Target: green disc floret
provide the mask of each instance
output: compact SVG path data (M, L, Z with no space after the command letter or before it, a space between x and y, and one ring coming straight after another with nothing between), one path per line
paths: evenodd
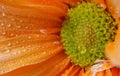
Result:
M78 65L82 67L86 67L91 65L94 64L95 61L101 59L105 59L104 50L106 43L110 42L108 41L113 41L114 39L115 32L116 28L116 24L114 20L111 16L110 13L106 12L103 8L98 5L97 5L94 3L86 3L84 2L80 4L77 7L73 8L70 9L67 16L65 22L64 20L63 26L61 30L61 34L62 40L61 38L65 51L66 49L65 53L70 57L71 61Z

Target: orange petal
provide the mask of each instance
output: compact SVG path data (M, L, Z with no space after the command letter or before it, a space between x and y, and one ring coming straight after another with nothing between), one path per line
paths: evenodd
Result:
M0 33L1 36L7 36L9 37L18 35L23 34L30 34L30 33L32 34L41 33L41 29L42 29L42 33L45 32L43 33L49 34L53 33L57 33L61 30L60 29L61 22L56 21L51 19L52 20L43 19L39 18L39 15L38 18L35 18L30 15L30 17L27 17L28 14L24 16L21 16L21 15L20 11L17 13L18 15L14 15L16 14L16 12L13 11L14 14L11 15L10 12L8 11L9 13L6 14L4 13L5 16L3 16L3 12L8 10L8 9L10 8L6 9L2 8L2 5L0 8L1 8L0 13L0 19L1 17L0 22L0 26L1 24L0 28L1 32ZM27 13L31 11L29 11L30 9L27 11L26 12L27 8L23 10L23 9L19 9L19 8L17 9L22 10L21 12L24 13L22 12ZM31 10L34 11L33 13L32 11L32 15L36 15L35 13L35 10ZM39 12L41 11L37 12L40 14Z
M114 18L118 21L120 21L120 0L106 0L106 3L109 10Z
M72 65L68 68L67 68L63 74L61 75L64 76L74 76L78 75L81 69L79 66L75 66L74 64Z
M91 70L87 70L83 75L84 76L92 76L93 72Z
M63 10L67 10L66 9L67 6L64 4L56 0L46 0L48 1L44 0L23 0L17 1L19 0L13 0L8 2L14 3L18 5L31 6L31 5L35 7L36 5L37 7L41 5L48 6L54 6L59 8Z
M116 45L116 42L114 42L107 44L106 49L105 47L105 52L106 56L110 59L113 64L113 65L118 66L120 67L120 57L119 53L120 55L119 51L120 41L118 41Z
M60 28L56 27L50 28L45 28L37 29L40 27L36 28L34 31L34 28L30 30L31 29L24 30L26 29L22 29L10 28L0 28L1 32L0 33L1 36L5 36L10 37L21 35L26 34L56 34L60 32ZM29 25L29 27L30 27L30 26Z
M57 0L60 1L71 6L75 5L79 2L82 2L84 0Z
M0 70L0 74L2 74L13 70L20 67L33 64L38 63L44 61L57 53L62 50L62 46L60 42L58 40L57 42L58 38L57 36L47 35L40 35L42 36L36 35L22 35L24 36L20 36L7 39L0 42L0 67L1 65Z
M119 68L113 67L115 68L111 68L112 76L119 76L119 70L120 72Z
M26 17L30 18L34 20L35 19L37 19L42 20L40 19L49 20L54 20L60 22L63 20L59 18L61 17L58 16L54 16L54 13L53 15L49 13L50 10L47 10L48 8L49 7L51 6L43 6L45 5L39 7L39 8L28 7L24 7L16 5L12 5L9 3L5 3L2 1L0 1L0 12L2 12L1 16L2 14L3 18L4 16L8 16L9 14L10 18L14 19L14 17L10 17L12 16L10 15L18 17L22 17L22 18ZM51 9L51 10L59 12L60 13L59 9L58 11L57 8L55 9L54 5ZM64 16L65 15L61 16L64 17ZM48 7L46 8L44 7ZM56 10L53 10L54 9ZM45 11L46 10L46 13Z
M56 35L46 35L40 34L42 35L36 34L28 34L24 35L20 35L16 37L9 38L3 39L5 40L0 41L0 50L1 48L0 53L0 54L5 52L2 52L3 49L6 48L11 49L15 49L17 47L22 47L35 45L39 45L43 43L52 41L54 41L52 42L57 44L58 43L59 45L59 41L57 40L61 39Z
M95 75L98 76L105 76L104 71L100 71L102 72L99 72Z
M74 66L73 64L70 68L65 70L65 73L62 74L62 76L68 76L69 74L72 70Z
M44 18L48 16L48 18L46 19L48 19L53 16L54 19L55 17L54 16L62 17L61 16L63 17L66 13L68 9L67 5L64 4L55 0L46 0L48 1L44 0L19 0L21 1L15 0L11 0L7 1L9 0L4 0L4 3L2 0L1 2L5 4L7 4L3 6L6 8L10 8L5 11L7 11L12 14L15 13L16 14L20 14L26 16L24 15L29 16L27 15L31 16L36 17L38 16L39 18L39 16ZM14 12L11 11L15 11L16 8L18 11ZM9 5L9 7L7 6L6 5ZM23 9L20 9L21 8ZM25 12L22 12L23 11Z
M1 76L17 76L15 75L20 76L57 76L62 70L66 68L67 65L69 65L69 60L66 55L62 52L61 52L57 54L46 61L33 65L23 67L15 70L6 74L2 75L0 75Z
M36 4L39 4L39 5L54 6L59 8L65 11L64 12L67 12L67 5L64 4L61 2L57 0L47 0L47 1L46 0L37 0L35 1L35 0L26 0L27 1L31 2L31 3L35 3L35 6ZM25 0L24 0L25 1Z
M112 76L111 70L109 69L105 71L105 76Z
M84 68L83 70L82 68L79 74L79 76L83 76L85 72Z
M68 76L74 76L78 75L81 69L79 66L75 66L72 70Z

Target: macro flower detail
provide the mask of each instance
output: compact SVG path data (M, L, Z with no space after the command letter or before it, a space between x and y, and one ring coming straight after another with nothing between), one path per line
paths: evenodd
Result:
M119 25L120 27L119 8L119 0L108 0L0 0L0 76L120 76L119 60L120 61L119 51L120 41L120 32Z
M98 5L97 5L94 3L86 3L84 2L80 4L77 7L73 8L70 9L65 21L64 21L61 33L62 40L64 47L66 51L66 54L71 58L72 62L73 62L81 67L86 67L92 65L93 65L96 60L105 59L104 51L106 43L107 43L114 40L115 33L116 29L116 24L114 20L111 16L110 13L106 12L103 8Z

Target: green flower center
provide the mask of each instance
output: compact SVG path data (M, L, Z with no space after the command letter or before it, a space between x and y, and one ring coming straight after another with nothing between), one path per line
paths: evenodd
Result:
M64 20L63 26L61 30L61 36L63 44L65 51L66 54L70 57L71 61L78 65L82 67L86 67L92 65L93 65L96 60L104 59L106 58L104 54L104 50L106 43L107 43L114 40L114 37L116 28L116 24L110 14L103 9L103 8L99 6L94 3L86 3L84 2L80 4L77 7L73 8L70 9L67 16L65 22Z

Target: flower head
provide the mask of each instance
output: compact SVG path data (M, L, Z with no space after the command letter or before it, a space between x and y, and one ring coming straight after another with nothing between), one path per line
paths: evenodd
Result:
M86 3L84 2L80 4L77 7L70 9L65 21L64 20L63 26L61 31L61 35L63 44L66 51L66 54L70 57L73 62L81 67L85 67L88 66L93 65L95 61L101 59L105 59L104 51L106 43L110 42L110 41L114 40L115 32L116 28L116 24L114 20L111 16L110 13L106 12L103 8L98 5L97 5L94 3Z

